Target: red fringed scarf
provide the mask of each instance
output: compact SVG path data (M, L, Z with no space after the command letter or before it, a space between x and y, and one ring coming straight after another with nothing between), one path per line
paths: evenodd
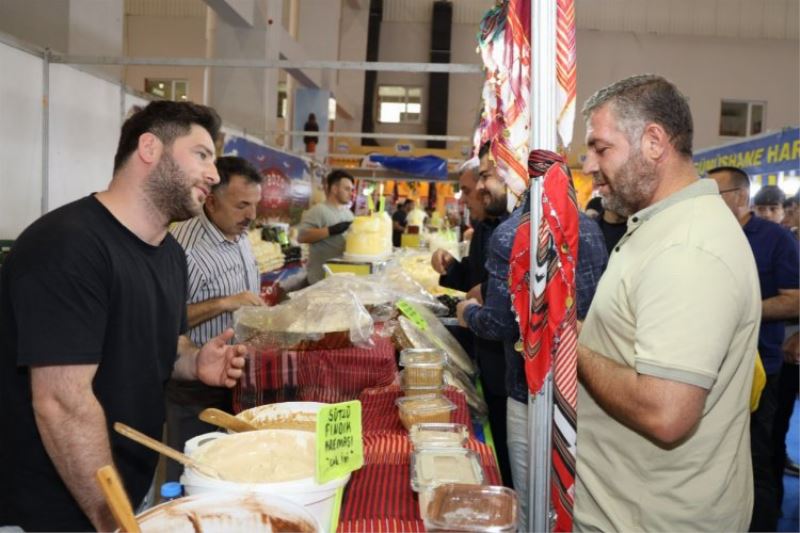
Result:
M538 235L538 248L534 268L530 269L530 194L514 240L510 264L510 290L520 325L522 354L524 358L527 383L532 395L539 392L550 369L554 371L554 404L552 474L551 496L556 516L554 531L571 531L574 497L577 379L577 313L575 281L578 247L578 212L575 194L568 171L559 156L545 151L533 151L529 160L529 173L533 176L544 174L542 201L542 217ZM534 283L533 302L529 296L529 285L532 278Z

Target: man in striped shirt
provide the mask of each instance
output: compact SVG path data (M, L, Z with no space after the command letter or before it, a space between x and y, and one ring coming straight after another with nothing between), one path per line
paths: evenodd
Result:
M202 211L197 217L178 224L171 231L186 253L188 272L187 312L190 338L199 346L233 325L232 313L241 306L262 305L257 267L246 233L256 214L256 208L261 196L262 177L250 163L240 157L221 157L215 162L221 179L208 196ZM230 389L208 386L198 381L182 381L172 379L167 385L167 440L170 446L182 450L186 441L198 435L212 431L214 427L199 421L198 414L205 408L214 407L230 412L231 407ZM178 480L181 466L169 461L167 469L167 480Z

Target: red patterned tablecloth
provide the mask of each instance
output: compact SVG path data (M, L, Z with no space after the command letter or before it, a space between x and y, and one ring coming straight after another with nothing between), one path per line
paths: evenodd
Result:
M303 351L276 349L248 353L244 375L233 391L233 408L235 413L264 404L291 401L310 401L332 403L356 399L364 389L385 386L395 382L398 371L395 356L395 350L390 338L384 337L377 333L372 336L373 346L368 348L352 347L329 350L313 350Z
M424 531L424 525L419 513L418 497L410 487L410 459L412 447L406 431L400 422L394 402L400 394L400 387L393 386L364 391L359 398L362 403L362 419L364 438L364 466L353 474L344 495L337 532L409 532ZM466 447L479 453L487 484L500 484L500 476L491 448L471 437ZM457 405L452 421L466 424L472 430L464 394L449 387L444 394Z

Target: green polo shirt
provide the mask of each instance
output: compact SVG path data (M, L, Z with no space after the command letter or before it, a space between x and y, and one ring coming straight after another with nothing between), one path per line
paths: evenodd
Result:
M719 196L715 181L702 179L628 218L628 230L612 252L581 333L580 342L594 351L646 375L702 387L709 391L700 423L693 434L674 449L663 448L609 416L582 387L579 391L575 530L672 531L745 531L749 523L753 498L749 437L749 399L761 312L761 302L757 272L752 252L738 222Z

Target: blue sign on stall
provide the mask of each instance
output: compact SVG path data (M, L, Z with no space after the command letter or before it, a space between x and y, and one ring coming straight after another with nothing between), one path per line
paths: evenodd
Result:
M693 159L696 167L701 175L713 168L721 166L731 166L743 169L750 175L776 174L783 172L797 172L800 168L800 127L786 128L779 132L763 135L727 145L699 151L695 153Z

